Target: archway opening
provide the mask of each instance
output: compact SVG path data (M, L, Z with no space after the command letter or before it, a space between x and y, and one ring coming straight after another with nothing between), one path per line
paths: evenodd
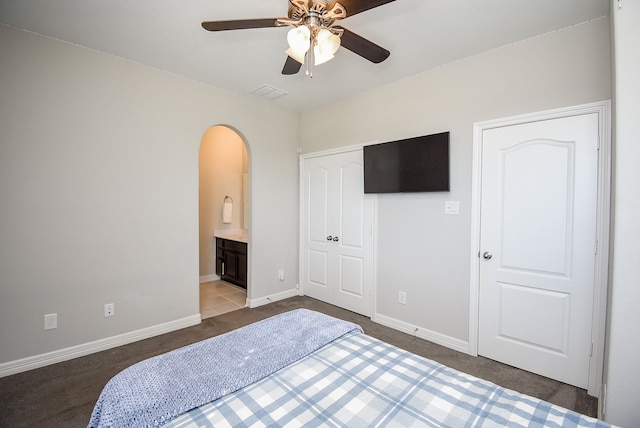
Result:
M249 286L247 271L249 226L249 163L247 146L238 132L228 126L218 125L208 129L203 136L200 147L199 160L199 258L200 280L200 312L203 319L239 309L246 305L247 293Z

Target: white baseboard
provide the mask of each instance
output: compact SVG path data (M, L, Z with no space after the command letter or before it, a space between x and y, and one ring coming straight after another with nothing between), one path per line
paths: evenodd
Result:
M253 308L277 301L282 300L299 295L299 291L300 290L296 289L289 290L264 297L256 299L247 299L247 305L249 308Z
M201 320L200 314L196 314L191 316L165 323L130 332L107 338L38 355L0 364L0 377L3 377L38 368L69 360L116 347L177 330L199 324Z
M469 348L469 342L463 341L459 339L448 336L423 328L383 315L374 313L372 317L372 321L403 332L440 345L461 352L472 355Z
M201 283L213 281L222 279L219 276L215 274L212 274L208 275L200 276L199 281Z

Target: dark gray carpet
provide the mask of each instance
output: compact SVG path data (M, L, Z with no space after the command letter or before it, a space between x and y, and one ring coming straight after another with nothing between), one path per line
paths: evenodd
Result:
M295 297L253 309L247 308L205 320L199 325L69 361L6 377L0 379L0 427L86 427L94 405L103 387L110 378L129 365L158 354L217 335L285 311L303 307L357 323L363 327L365 333L402 348L460 370L491 381L504 387L537 397L590 416L596 416L598 400L587 395L585 390L577 388L480 357L472 357L374 323L368 318L307 297Z

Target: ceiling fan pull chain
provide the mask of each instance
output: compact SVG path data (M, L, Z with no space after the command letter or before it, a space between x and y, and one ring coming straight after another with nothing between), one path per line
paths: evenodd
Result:
M315 48L316 40L315 31L312 30L311 33L310 44L310 48L307 53L307 62L306 60L307 69L305 74L311 78L313 77L313 68L315 61L314 46Z
M311 79L313 76L313 57L312 59L313 54L311 53L312 51L311 49L310 52L307 56L306 67L305 75L310 77Z

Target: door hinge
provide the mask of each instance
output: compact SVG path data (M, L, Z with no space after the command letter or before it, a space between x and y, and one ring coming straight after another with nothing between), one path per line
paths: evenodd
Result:
M594 244L594 254L598 254L599 248L599 242L597 239Z
M593 350L594 346L593 343L590 344L589 357L592 357L593 355Z
M601 140L599 135L598 134L597 141L597 150L600 150L601 144Z

